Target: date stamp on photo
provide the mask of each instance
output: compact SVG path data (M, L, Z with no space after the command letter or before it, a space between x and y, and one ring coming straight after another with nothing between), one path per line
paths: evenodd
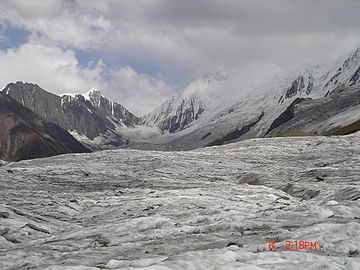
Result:
M287 250L314 250L318 249L318 247L317 242L305 241L298 241L294 240L296 241L285 241L285 244L284 249ZM268 244L268 250L275 250L276 248L276 243L273 241L269 241Z

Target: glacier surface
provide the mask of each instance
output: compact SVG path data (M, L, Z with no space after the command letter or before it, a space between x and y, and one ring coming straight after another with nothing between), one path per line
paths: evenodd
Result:
M118 149L84 154L75 154L4 164L0 166L0 269L93 270L101 268L108 269L360 269L360 133L342 137L312 137L253 139L227 145L189 151L167 152ZM285 241L309 241L317 243L317 249L285 249ZM275 241L275 250L268 250L268 241Z

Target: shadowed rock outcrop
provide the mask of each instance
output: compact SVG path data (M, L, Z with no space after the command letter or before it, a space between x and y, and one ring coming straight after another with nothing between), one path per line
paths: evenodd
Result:
M225 144L237 139L249 132L251 128L255 126L263 117L264 116L264 112L263 112L259 115L258 119L253 122L249 123L249 124L244 126L240 129L238 129L229 133L225 136L212 142L205 146L216 146Z
M300 98L298 98L294 100L284 112L279 115L279 117L274 120L270 127L265 135L266 135L271 131L276 128L292 119L295 115L294 114L295 106L300 103L306 100L307 99Z
M83 153L91 151L86 148L66 131L57 125L45 120L35 113L25 107L12 98L0 92L0 159L10 161L16 161L50 156L69 153Z
M360 88L359 83L350 87L339 87L334 90L326 97L312 100L310 99L297 99L276 119L272 123L266 135L268 137L278 136L292 130L298 130L306 133L310 133L320 135L346 135L360 130L360 101Z

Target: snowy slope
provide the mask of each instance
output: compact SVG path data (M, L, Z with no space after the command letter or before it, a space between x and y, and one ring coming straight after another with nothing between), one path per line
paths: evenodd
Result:
M282 76L274 78L269 82L257 87L245 95L226 97L220 95L228 85L231 78L222 75L220 80L213 80L217 83L206 83L200 80L192 84L177 96L167 101L157 109L142 119L145 124L158 127L165 133L172 133L149 139L148 144L138 144L133 141L132 147L155 149L165 143L168 149L191 149L211 145L218 145L249 138L264 136L273 121L297 98L321 98L328 95L339 86L350 86L356 84L360 79L360 48L339 59L336 63L330 64L315 65L298 69ZM183 108L202 108L200 116L196 117L198 110L191 110L190 122L185 116L185 124L181 125L181 121L176 122L175 120L182 120L187 111ZM194 99L192 103L187 93L191 93L190 97ZM176 124L168 125L169 121Z
M321 87L323 92L327 94L324 95L329 95L330 92L338 86L351 86L359 82L360 82L360 48L358 48L346 56L345 60L340 58L337 63L331 68L329 72L323 75L320 88Z
M142 118L142 124L149 126L157 126L164 132L174 133L186 129L199 119L202 115L207 114L217 108L223 101L217 97L216 99L208 94L210 89L222 84L220 83L226 79L226 75L222 72L216 72L207 74L198 80L194 81L179 94L167 100L160 106L156 109L143 117Z

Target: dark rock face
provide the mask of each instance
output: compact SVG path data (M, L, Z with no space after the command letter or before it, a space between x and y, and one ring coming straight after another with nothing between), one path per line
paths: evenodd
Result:
M270 137L277 136L291 130L295 129L320 135L343 134L348 134L359 130L359 124L360 116L359 112L360 96L360 86L357 84L350 87L338 87L326 97L318 99L297 99L272 123L265 137ZM347 118L354 119L349 125Z
M357 83L358 81L359 83L360 75L360 66L353 75L350 80L350 86L351 86Z
M297 95L298 94L305 92L307 95L311 93L312 90L314 85L313 79L310 75L307 82L305 80L304 76L299 76L293 81L291 85L287 90L285 94L285 98L289 99ZM280 97L279 104L281 100L281 98Z
M52 122L69 131L75 131L80 135L84 135L91 140L100 135L116 129L116 124L123 124L126 126L132 126L138 123L139 119L128 111L121 105L110 101L103 97L99 92L95 91L89 93L89 100L85 99L81 94L74 97L69 95L65 95L61 97L46 91L35 84L18 82L8 84L2 92L12 97L17 101L47 120Z
M54 122L59 124L65 129L72 131L76 131L79 135L84 135L90 139L93 139L101 134L105 133L108 129L115 129L115 125L109 120L105 117L92 106L89 101L86 101L85 98L79 95L74 98L70 96L63 96L61 99L61 105L59 109L55 110L57 114L58 118L54 119Z
M133 127L138 124L139 124L140 120L140 119L127 110L125 107L118 103L109 101L108 99L103 96L102 96L100 92L95 90L96 91L91 91L89 94L89 99L93 106L102 112L107 116L111 118L115 123L119 124L123 124L128 127Z
M292 82L290 86L286 89L284 94L279 97L278 103L283 103L286 99L290 99L304 93L307 95L311 94L311 93L314 88L314 82L315 80L312 75L300 75Z
M57 125L45 120L35 113L25 107L12 98L0 92L0 159L10 161L14 161L37 158L69 153L85 153L90 151L86 148L66 131Z
M305 87L304 80L303 76L299 76L295 81L294 80L291 86L286 92L285 96L286 98L290 98L296 95L299 91Z
M338 79L341 74L342 70L343 69L338 69L338 72L330 78L330 80L325 84L324 88L326 88L333 85L338 85L339 80Z
M306 90L305 94L306 93L308 96L312 91L314 86L314 82L311 80L309 80ZM309 79L311 79L310 77Z
M188 126L193 121L198 119L198 118L204 110L204 108L200 108L197 112L194 108L194 103L192 99L190 102L190 106L188 107L184 106L184 102L177 108L176 115L165 119L161 124L160 127L162 130L166 130L170 132L170 133L174 133L182 130Z
M360 48L358 48L345 59L341 66L339 66L337 70L331 74L330 79L329 78L324 87L326 92L330 92L337 87L342 86L352 86L358 83L360 78Z
M295 115L294 114L294 110L296 105L306 100L307 99L300 98L298 98L294 100L284 112L280 114L278 118L276 118L270 126L270 127L265 135L266 135L271 131L281 125L292 119Z
M225 136L210 143L205 146L214 146L221 145L229 143L233 140L235 140L239 138L249 132L251 128L255 126L263 117L264 116L264 112L262 112L259 116L257 120L249 124L244 126L240 129L238 129L234 131L229 133Z

